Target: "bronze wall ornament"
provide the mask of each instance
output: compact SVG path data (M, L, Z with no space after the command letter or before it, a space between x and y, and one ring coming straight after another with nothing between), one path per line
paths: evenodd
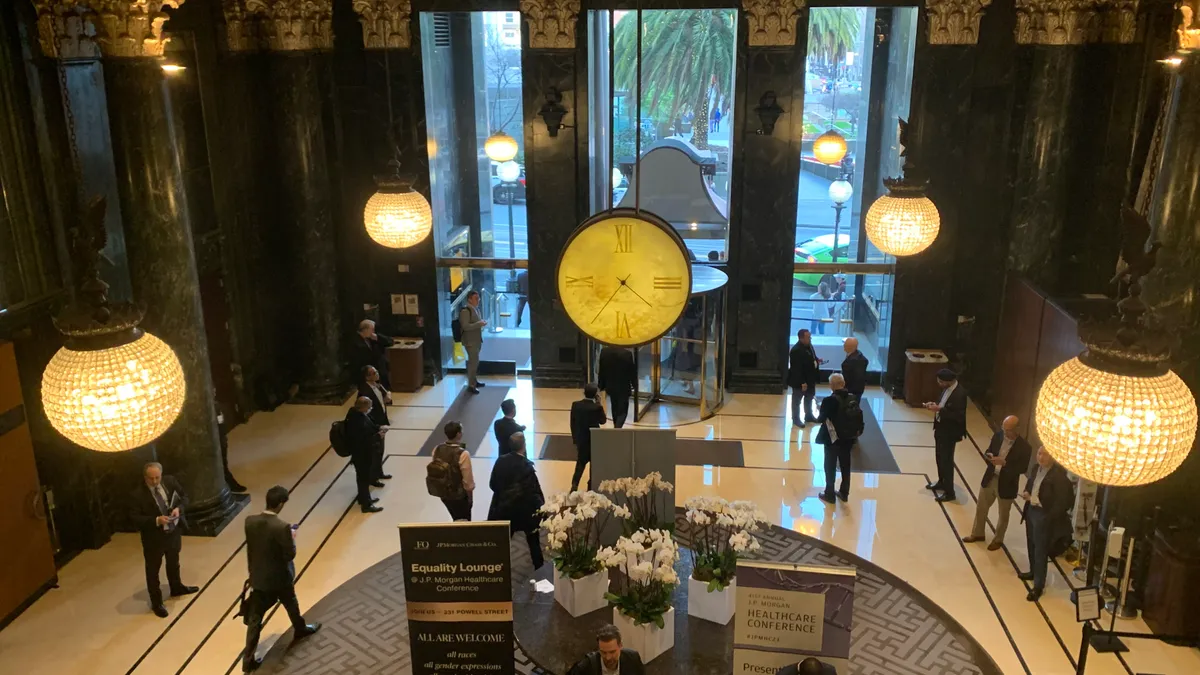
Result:
M576 27L581 8L581 0L520 0L520 12L528 28L529 41L528 48L533 49L574 49L576 44Z
M358 15L363 29L364 45L366 49L411 49L411 19L412 11L411 0L353 0L353 9Z
M928 43L935 45L977 45L981 20L985 9L990 5L992 0L926 0L925 6L928 20Z
M798 29L797 24L800 13L806 6L806 0L742 0L742 10L746 15L749 31L749 47L778 47L795 46Z

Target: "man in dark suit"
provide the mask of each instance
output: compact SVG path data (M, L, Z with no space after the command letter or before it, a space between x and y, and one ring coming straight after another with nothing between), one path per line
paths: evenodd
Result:
M935 412L934 425L935 453L938 475L938 481L927 484L926 488L941 493L936 498L938 502L954 501L956 497L954 489L954 453L957 444L966 434L967 397L965 391L958 385L956 373L949 369L940 369L937 374L937 381L943 392L938 402L926 402L924 408Z
M345 417L344 428L347 443L351 449L350 457L356 473L357 499L363 513L381 512L383 508L374 504L379 499L371 497L369 487L383 487L383 483L376 481L374 475L375 456L383 442L384 431L370 418L371 400L364 396L359 396Z
M503 456L512 451L511 440L514 434L525 431L526 427L515 421L516 408L514 399L506 399L501 404L502 417L494 422L493 429L498 448L498 455Z
M359 323L358 334L353 343L353 353L352 364L360 385L364 383L363 370L366 365L374 366L378 371L380 383L386 391L390 391L390 376L386 350L394 344L393 338L375 332L375 322L371 320L364 320Z
M145 465L143 471L144 485L135 490L131 497L131 518L140 535L145 565L145 574L150 604L153 612L160 618L168 617L168 612L163 603L159 573L165 557L166 571L171 596L176 597L196 593L199 589L194 586L187 586L181 581L179 557L181 550L181 526L186 524L185 514L188 502L187 497L178 481L173 476L163 476L161 463L152 462Z
M508 520L510 524L510 534L521 532L525 533L530 551L533 567L536 571L545 563L540 544L540 519L538 511L546 502L532 462L527 458L525 436L520 432L515 432L510 439L512 451L498 458L494 465L489 482L493 495L488 514L488 520Z
M381 384L378 370L373 366L364 366L362 373L363 380L358 387L358 395L371 400L371 408L368 416L377 426L384 429L390 425L387 407L392 401L390 394ZM371 458L371 477L374 484L383 479L391 479L392 475L384 473L382 465L384 450L384 442L374 443L374 448Z
M615 672L619 675L644 675L645 669L640 656L636 650L623 648L620 631L614 625L606 625L598 631L596 636L598 649L587 654L569 670L568 675L604 675Z
M846 382L846 389L861 402L866 384L866 377L869 361L859 350L858 338L850 337L844 341L843 349L847 356L841 364L841 370Z
M806 422L811 422L817 420L812 411L821 360L817 358L811 342L811 332L807 329L800 329L797 335L797 343L790 349L787 383L791 390L791 410L793 425L804 428ZM803 403L803 418L801 414L801 403Z
M984 456L988 464L983 476L971 535L962 539L966 543L984 541L987 516L993 502L999 499L999 515L994 537L988 548L989 552L1002 548L1012 505L1018 491L1019 480L1029 465L1031 449L1027 441L1016 432L1020 420L1015 416L1008 416L1002 422L1000 430L994 433Z
M528 274L528 270L522 270L517 274L516 279L518 302L515 327L520 328L524 311L528 302L529 289Z
M846 390L844 378L840 373L835 373L830 376L831 395L823 399L816 420L819 427L815 441L824 446L824 465L826 481L826 489L818 498L833 505L837 498L848 501L851 472L851 454L857 438L848 434L844 438L836 431L841 424L841 416L851 402L856 402L855 396ZM840 490L834 493L835 470L840 464L842 477ZM832 434L829 427L834 426Z
M246 642L243 654L243 672L252 672L260 667L262 661L255 656L265 613L277 602L285 608L293 627L293 641L302 639L318 631L321 625L318 621L308 625L300 611L294 587L296 546L295 541L297 526L291 525L277 515L289 498L288 489L278 485L269 489L266 496L266 510L260 514L248 516L244 525L249 576L250 595L245 622L247 626Z
M598 387L594 384L586 384L584 391L584 398L573 403L570 412L570 430L577 453L577 461L571 484L571 491L577 490L585 467L590 463L591 449L591 428L597 428L608 421L601 399L598 394ZM589 473L589 490L592 481Z
M1037 450L1037 460L1027 474L1025 490L1021 495L1025 500L1023 519L1026 525L1027 544L1030 572L1018 574L1021 580L1034 582L1032 588L1027 595L1027 600L1035 601L1043 594L1049 558L1053 557L1054 544L1061 539L1070 537L1073 530L1069 513L1074 503L1074 490L1066 471L1058 464L1043 446Z
M637 370L632 352L626 348L607 346L601 350L598 360L598 388L608 395L612 420L615 428L622 428L627 418L630 399L634 392L637 378Z

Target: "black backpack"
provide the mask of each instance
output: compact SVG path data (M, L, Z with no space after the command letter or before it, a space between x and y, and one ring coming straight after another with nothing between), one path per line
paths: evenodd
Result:
M338 456L343 457L351 457L351 449L345 434L345 430L344 421L337 421L332 423L329 433L329 441Z
M453 341L460 344L462 340L462 328L460 319L456 317L451 321L451 329Z
M839 402L838 412L834 420L834 427L839 439L856 439L863 433L865 426L864 416L857 397L847 391L842 396L838 396Z

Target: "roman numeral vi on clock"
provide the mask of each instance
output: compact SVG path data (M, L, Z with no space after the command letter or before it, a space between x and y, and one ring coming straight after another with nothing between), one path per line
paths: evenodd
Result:
M625 313L618 311L615 316L616 338L629 338L631 334L627 315Z

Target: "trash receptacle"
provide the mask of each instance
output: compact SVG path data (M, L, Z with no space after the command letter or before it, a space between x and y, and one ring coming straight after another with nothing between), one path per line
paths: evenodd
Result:
M944 352L937 350L912 349L905 352L906 358L904 389L904 398L906 403L911 406L919 406L926 402L940 400L941 391L937 384L936 375L938 371L946 367L949 361Z
M417 392L424 384L423 367L423 340L417 339L397 339L394 345L388 349L387 357L389 366L391 391L399 393Z

